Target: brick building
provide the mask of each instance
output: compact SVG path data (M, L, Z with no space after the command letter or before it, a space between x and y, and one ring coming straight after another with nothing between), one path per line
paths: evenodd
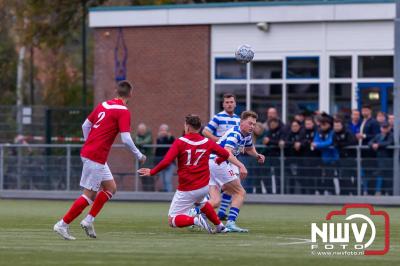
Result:
M130 104L133 111L133 123L146 122L155 132L161 123L169 123L175 135L180 133L183 115L189 113L199 113L205 122L212 115L220 110L220 102L223 92L234 92L238 98L237 113L248 108L257 111L263 120L267 107L274 106L278 108L284 121L291 119L296 112L322 110L332 113L349 113L352 108L358 108L365 103L371 104L375 110L393 111L393 70L395 5L393 0L340 0L317 1L300 0L295 1L253 2L156 6L128 7L98 7L90 10L90 26L94 28L95 40L95 103L111 96L115 77L114 51L121 31L125 41L127 50L127 78L134 81L137 88L134 99ZM244 43L250 44L255 50L255 58L251 64L239 64L233 59L235 48Z

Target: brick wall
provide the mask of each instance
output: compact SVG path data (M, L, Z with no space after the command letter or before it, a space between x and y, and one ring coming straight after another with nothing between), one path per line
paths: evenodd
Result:
M127 78L133 82L135 88L133 98L128 104L132 114L132 130L136 133L136 127L141 122L145 122L151 129L155 140L159 125L165 123L169 125L174 136L180 136L183 129L183 119L186 114L193 113L199 114L205 124L209 119L210 64L210 26L169 26L167 27L147 27L125 28L123 30L125 41L128 49ZM115 28L94 29L95 48L94 69L94 100L96 104L106 99L114 97L115 84L114 77L114 50L119 30ZM110 155L109 162L112 172L132 172L132 164L128 162L126 154L122 152L114 152ZM132 182L122 181L126 185L125 189L132 189Z
M143 122L149 125L153 130L155 135L159 125L164 122L170 125L172 132L176 135L180 134L183 127L182 120L185 114L192 113L200 114L205 123L209 117L210 65L210 26L172 26L170 27L140 27L123 29L125 39L128 49L127 78L132 81L135 87L134 96L129 105L132 115L132 125L135 130L138 123ZM118 29L95 29L95 60L94 81L95 93L94 98L95 104L114 96L114 50L117 37Z

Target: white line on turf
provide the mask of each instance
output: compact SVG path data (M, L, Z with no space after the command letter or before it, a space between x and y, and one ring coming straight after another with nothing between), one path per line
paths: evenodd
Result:
M281 243L277 243L277 245L291 245L302 244L306 244L311 242L311 239L300 238L286 237L277 237L278 239L293 240L301 240L299 241L291 242Z

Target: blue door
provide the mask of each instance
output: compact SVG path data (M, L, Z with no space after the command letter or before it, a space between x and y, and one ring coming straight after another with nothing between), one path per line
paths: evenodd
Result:
M363 105L371 105L373 112L382 111L388 113L393 113L393 83L358 83L358 107L360 110Z

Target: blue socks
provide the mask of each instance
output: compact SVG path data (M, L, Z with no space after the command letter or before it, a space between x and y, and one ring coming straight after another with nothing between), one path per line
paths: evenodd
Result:
M221 202L218 212L218 216L221 217L226 217L226 211L229 206L231 202L232 196L224 193L222 193Z
M236 221L237 218L239 214L240 210L238 208L232 207L231 207L229 212L228 221Z

